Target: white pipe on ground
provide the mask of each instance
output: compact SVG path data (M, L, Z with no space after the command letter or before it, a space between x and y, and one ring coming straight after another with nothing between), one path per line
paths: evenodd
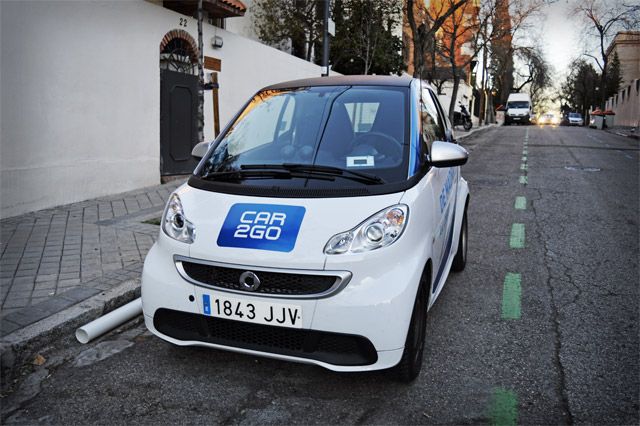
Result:
M141 298L138 298L121 307L116 309L101 317L100 317L77 329L75 335L77 339L80 343L85 344L97 337L111 330L142 313L142 305Z

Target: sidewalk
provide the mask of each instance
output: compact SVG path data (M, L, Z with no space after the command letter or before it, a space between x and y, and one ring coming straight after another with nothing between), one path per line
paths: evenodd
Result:
M184 181L180 180L162 185L39 211L1 220L0 225L0 335L3 341L12 340L5 337L50 316L132 279L139 279L144 259L155 240L159 231L158 225L142 223L146 220L159 218L170 193Z
M622 136L632 138L637 140L640 139L640 129L634 127L626 126L615 126L611 128L606 128L605 131Z
M485 124L479 127L475 126L468 131L464 131L460 126L454 128L454 132L456 140L459 141L467 137L472 135L477 132L483 131L492 128L497 127L501 125L500 123L488 123L490 124Z

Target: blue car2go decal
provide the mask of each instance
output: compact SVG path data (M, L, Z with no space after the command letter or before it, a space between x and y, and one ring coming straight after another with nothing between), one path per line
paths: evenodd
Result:
M227 215L217 239L218 246L225 247L248 248L274 251L289 252L293 250L306 208L298 206L238 203L233 205Z

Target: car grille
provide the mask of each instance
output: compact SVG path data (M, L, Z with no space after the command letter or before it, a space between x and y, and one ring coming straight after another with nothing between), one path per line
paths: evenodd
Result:
M281 295L312 295L325 293L337 284L341 277L326 275L314 275L259 271L254 271L260 280L260 286L251 293ZM242 269L223 267L181 260L182 266L187 276L196 282L210 286L239 291L249 291L240 282L240 275L248 270Z
M163 334L181 341L197 341L264 352L317 360L335 365L356 366L374 364L377 360L377 353L371 342L364 337L360 336L312 330L298 329L255 324L166 309L157 309L153 320L155 328Z

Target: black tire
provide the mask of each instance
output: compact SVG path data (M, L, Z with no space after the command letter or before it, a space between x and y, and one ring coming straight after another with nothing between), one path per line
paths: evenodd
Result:
M466 265L467 255L468 237L467 212L466 205L463 215L460 234L458 245L458 249L452 263L452 270L455 272L459 272L463 271Z
M472 127L472 123L470 119L464 122L463 127L465 131L469 131Z
M416 379L421 371L423 359L426 330L427 314L431 277L430 267L424 271L415 300L408 332L402 357L399 363L395 368L395 373L398 379L405 383L409 383Z

